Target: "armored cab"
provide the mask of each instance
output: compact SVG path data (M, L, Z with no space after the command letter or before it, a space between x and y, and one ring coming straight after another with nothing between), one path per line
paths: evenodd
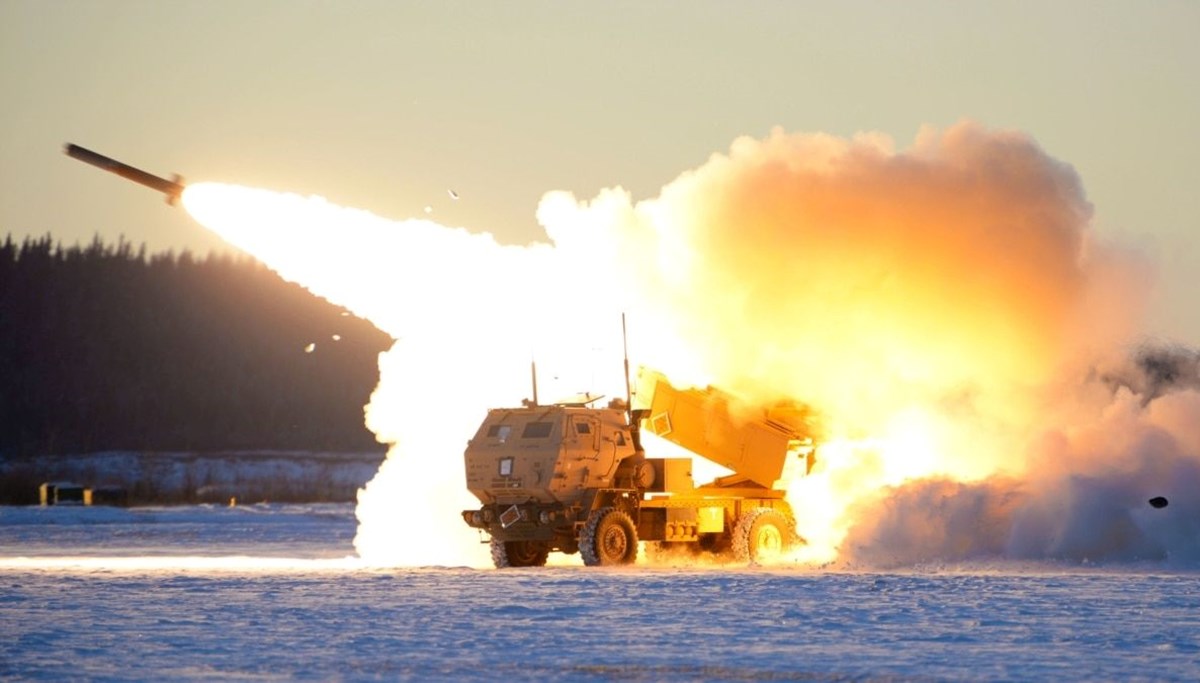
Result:
M581 554L586 565L630 564L636 560L640 541L651 542L653 548L705 551L734 560L755 561L783 551L795 541L793 513L776 484L791 457L812 458L805 411L779 408L742 414L731 410L731 396L714 388L678 390L656 373L641 373L638 411L619 399L600 409L588 398L551 405L529 405L491 410L465 450L467 488L482 502L479 508L462 512L465 523L488 534L496 567L543 565L551 551ZM640 443L642 427L734 472L697 487L689 458L647 458Z

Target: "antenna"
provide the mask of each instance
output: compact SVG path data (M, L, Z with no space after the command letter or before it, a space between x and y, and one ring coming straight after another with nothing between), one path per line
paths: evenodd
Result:
M624 360L624 370L626 389L627 412L632 410L630 375L628 348L626 326L626 315L622 311L622 332Z
M537 384L536 361L535 359L531 358L531 371L532 393L532 403L535 408L538 404L538 389Z

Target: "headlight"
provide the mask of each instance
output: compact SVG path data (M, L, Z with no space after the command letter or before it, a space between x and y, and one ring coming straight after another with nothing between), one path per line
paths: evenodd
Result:
M476 510L471 513L471 519L472 525L477 526L481 526L483 523L483 515L480 511Z
M544 525L549 524L552 518L551 512L544 510L539 513L539 522Z

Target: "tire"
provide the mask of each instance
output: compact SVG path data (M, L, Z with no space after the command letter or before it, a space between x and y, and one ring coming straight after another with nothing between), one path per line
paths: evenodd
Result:
M783 514L771 508L755 508L744 513L739 517L732 534L731 552L735 561L755 565L779 560L793 546L794 532L792 526Z
M537 541L502 541L492 538L490 547L492 559L496 568L515 567L539 567L545 565L549 554L549 547L544 543Z
M636 561L638 553L638 540L635 526L629 515L623 511L610 507L595 510L589 517L580 535L580 552L585 566L607 566L630 565Z

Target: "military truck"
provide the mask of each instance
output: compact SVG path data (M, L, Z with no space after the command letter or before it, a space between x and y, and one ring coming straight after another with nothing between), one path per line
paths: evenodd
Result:
M543 566L551 552L579 553L587 566L624 565L635 563L642 540L656 553L707 553L727 562L757 563L778 555L797 542L794 514L777 482L790 462L809 471L814 463L809 410L793 403L745 413L728 393L713 388L677 390L660 373L644 370L639 373L637 401L642 407L631 409L631 398L613 400L604 407L593 407L602 397L582 396L542 406L533 398L520 407L491 409L465 450L466 482L482 506L461 512L467 524L486 533L495 567ZM733 472L697 487L693 480L691 457L647 457L642 445L643 428Z

